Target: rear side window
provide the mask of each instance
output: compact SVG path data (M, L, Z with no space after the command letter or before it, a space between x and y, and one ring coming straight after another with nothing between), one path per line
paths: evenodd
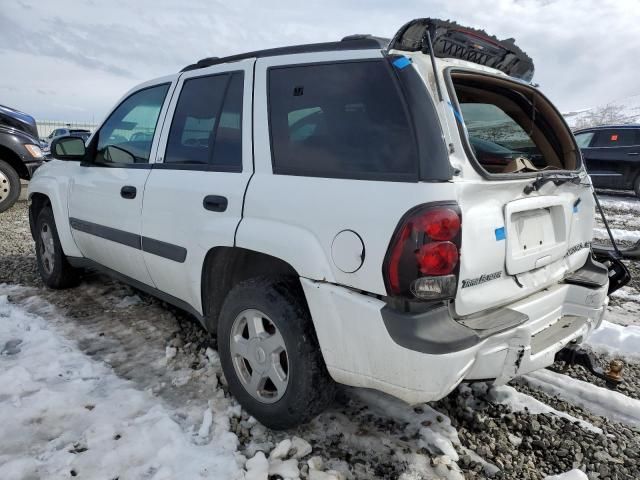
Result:
M231 75L224 74L188 79L184 83L175 110L169 134L163 164L202 165L212 165L223 170L231 169L236 170L241 169L241 115L242 107L243 73L237 72Z
M401 94L393 78L389 66L382 60L270 68L268 78L270 131L271 135L273 170L277 174L381 180L416 180L418 167L415 143Z
M596 135L593 147L622 147L638 145L640 144L640 137L638 130L627 128L623 129L609 129L598 131Z

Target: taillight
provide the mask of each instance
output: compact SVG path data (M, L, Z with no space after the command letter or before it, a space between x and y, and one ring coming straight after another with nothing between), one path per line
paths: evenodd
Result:
M401 221L393 237L386 255L383 271L389 295L428 300L452 298L455 294L460 251L461 231L461 218L458 206L453 204L423 205L408 212Z

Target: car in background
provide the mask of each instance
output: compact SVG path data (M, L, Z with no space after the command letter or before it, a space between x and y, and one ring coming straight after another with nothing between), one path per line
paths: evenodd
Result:
M591 177L594 187L635 191L636 196L640 197L640 125L634 124L632 125L602 126L579 130L574 133L577 143L581 150L587 170Z
M86 129L59 128L54 130L46 137L41 140L41 144L43 148L45 155L49 155L50 151L50 146L53 139L65 136L70 136L82 138L86 142L91 135L91 131Z
M21 179L29 180L35 170L44 160L45 156L41 148L35 119L30 115L8 107L0 105L0 213L11 207L19 199L21 188Z

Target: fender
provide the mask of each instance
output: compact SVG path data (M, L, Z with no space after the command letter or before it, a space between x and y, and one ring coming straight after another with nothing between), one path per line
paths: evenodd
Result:
M63 251L66 256L75 257L83 257L72 236L68 215L68 195L71 170L76 166L79 168L79 164L75 162L52 160L39 168L35 173L28 186L28 197L30 201L34 193L40 193L46 195L50 200L58 233Z
M295 225L277 221L252 217L244 217L240 223L236 235L236 246L263 253L276 257L290 264L301 277L321 281L336 283L329 261L318 239L310 231Z

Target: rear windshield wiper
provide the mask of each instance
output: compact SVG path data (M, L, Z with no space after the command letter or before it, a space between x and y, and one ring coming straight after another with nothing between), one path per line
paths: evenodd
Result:
M543 186L547 183L552 182L557 186L567 183L572 183L577 185L582 182L582 176L577 173L540 173L533 182L525 186L524 190L524 194L528 195L534 191L538 191Z

